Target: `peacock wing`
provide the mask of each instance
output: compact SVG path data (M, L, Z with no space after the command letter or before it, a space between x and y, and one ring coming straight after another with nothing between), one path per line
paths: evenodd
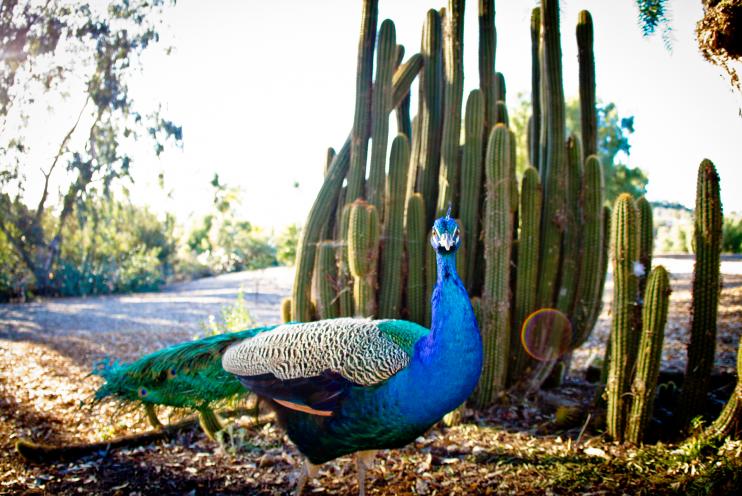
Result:
M225 351L221 364L226 371L236 375L247 388L259 395L273 399L286 406L321 415L330 415L351 387L371 387L382 383L407 366L412 358L416 341L428 333L427 329L411 322L391 320L376 320L343 318L304 323L291 323L278 326L272 330L234 344Z

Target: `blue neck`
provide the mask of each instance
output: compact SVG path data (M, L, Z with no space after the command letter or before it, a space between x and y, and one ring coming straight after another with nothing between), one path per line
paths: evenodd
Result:
M430 334L418 342L415 349L414 368L419 371L418 384L423 391L429 389L435 393L428 396L436 406L431 404L420 410L432 412L441 408L440 416L453 409L465 400L473 390L478 381L482 364L482 349L480 333L467 291L457 273L454 254L437 253L437 282L432 295L432 314ZM440 398L446 398L447 402L442 402Z

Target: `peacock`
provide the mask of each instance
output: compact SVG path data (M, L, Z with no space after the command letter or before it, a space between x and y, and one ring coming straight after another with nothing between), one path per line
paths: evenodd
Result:
M129 364L110 364L97 371L106 381L95 394L98 399L111 396L128 401L140 401L149 406L162 405L193 408L205 412L216 402L250 391L266 401L275 412L278 422L305 458L296 486L297 493L301 493L308 479L316 476L320 465L341 456L355 453L360 494L364 494L366 469L376 450L400 448L413 441L449 412L464 402L477 385L482 366L482 344L478 325L466 290L456 271L455 254L461 242L460 229L449 213L435 220L430 239L437 261L437 279L432 295L432 324L430 329L406 320L373 320L366 318L337 318L304 323L289 323L212 336L180 344L155 352Z

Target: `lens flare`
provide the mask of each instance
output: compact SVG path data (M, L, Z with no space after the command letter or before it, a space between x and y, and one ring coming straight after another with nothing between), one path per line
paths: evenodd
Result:
M560 357L569 350L572 337L572 327L570 321L563 312L552 308L542 308L531 313L524 322L521 331L521 342L526 352L535 359L541 361L549 361Z

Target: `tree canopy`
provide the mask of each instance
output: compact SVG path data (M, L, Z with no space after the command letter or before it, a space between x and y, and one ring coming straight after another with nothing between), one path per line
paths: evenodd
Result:
M0 176L0 232L13 249L13 254L33 275L36 292L56 292L59 286L54 275L66 226L75 212L82 213L96 196L109 194L113 182L129 178L131 159L125 145L144 136L154 141L154 156L164 151L166 141L182 142L182 129L160 115L160 108L144 112L137 108L129 92L128 82L138 67L141 54L158 41L164 0L114 0L103 3L95 2L10 0L0 6ZM37 138L48 130L44 127L50 119L65 126L47 162ZM64 109L56 116L54 108Z

